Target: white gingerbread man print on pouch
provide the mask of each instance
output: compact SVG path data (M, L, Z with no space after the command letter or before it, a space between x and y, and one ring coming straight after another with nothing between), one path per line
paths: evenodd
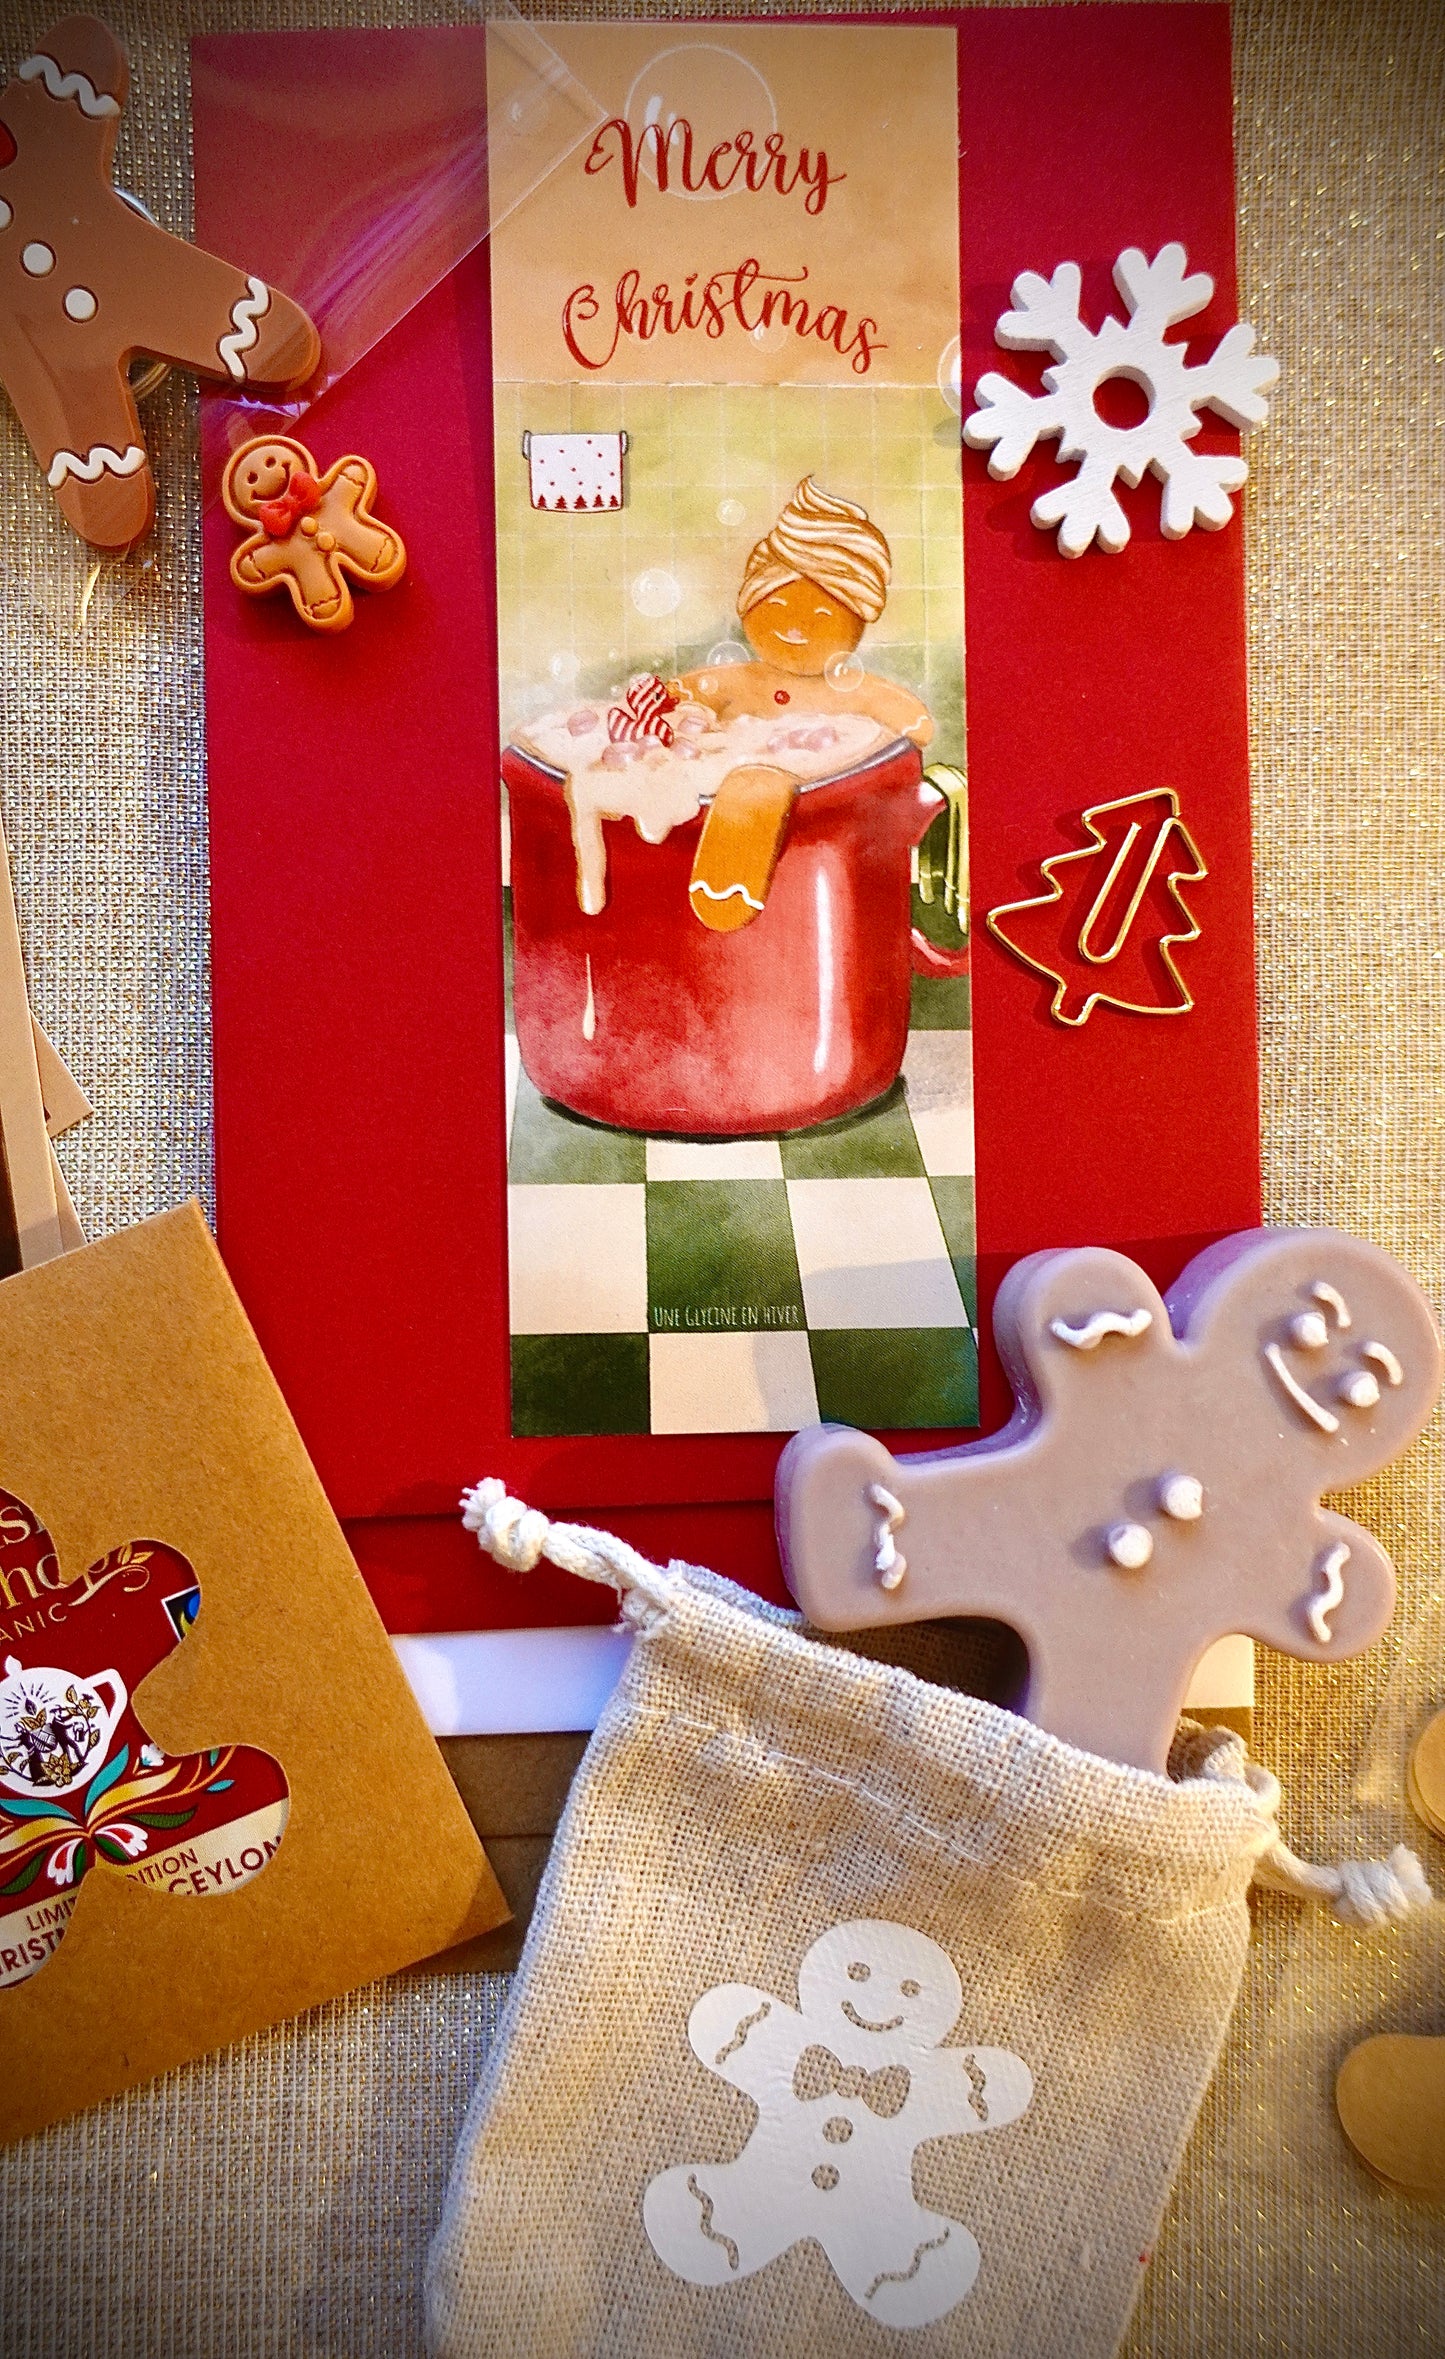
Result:
M980 2266L979 2247L965 2225L919 2206L912 2185L914 2152L926 2140L1000 2129L1025 2113L1034 2091L1030 2069L1007 2048L941 2048L961 2009L963 1989L951 1960L933 1941L908 1927L877 1919L836 1925L812 1944L798 1968L798 2009L760 1989L732 1983L706 1991L691 2011L687 2037L700 2062L754 2100L758 2122L735 2161L683 2163L651 2180L642 2202L645 2230L658 2256L677 2275L697 2285L723 2285L754 2273L806 2238L817 2241L850 2297L876 2321L897 2328L921 2327L945 2315L970 2291Z

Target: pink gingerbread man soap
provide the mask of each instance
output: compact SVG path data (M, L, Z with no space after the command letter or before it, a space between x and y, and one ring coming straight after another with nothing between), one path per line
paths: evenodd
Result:
M221 489L227 512L250 533L231 558L231 578L246 593L261 596L284 585L301 619L315 630L334 632L348 627L355 613L347 577L372 590L392 587L405 571L406 553L400 535L377 519L371 509L378 482L370 462L354 454L336 461L321 475L308 448L290 438L270 437L251 440L238 448L227 464Z
M1192 1671L1211 1643L1237 1632L1309 1661L1338 1662L1380 1638L1394 1607L1394 1572L1384 1549L1355 1522L1319 1507L1320 1494L1362 1481L1396 1458L1426 1422L1441 1386L1441 1343L1428 1303L1404 1269L1373 1245L1328 1230L1257 1230L1228 1239L1193 1260L1164 1299L1137 1264L1111 1249L1087 1248L1033 1254L1010 1270L995 1301L995 1333L1018 1403L1004 1432L960 1449L895 1459L877 1439L844 1427L814 1427L795 1436L779 1463L776 1504L780 1548L792 1593L817 1627L842 1630L944 1617L982 1616L1012 1625L1029 1651L1025 1716L1060 1737L1115 1760L1162 1771Z

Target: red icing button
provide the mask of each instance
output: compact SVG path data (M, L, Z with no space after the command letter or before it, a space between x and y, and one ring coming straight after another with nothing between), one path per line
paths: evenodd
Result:
M786 705L790 700L789 692L781 690L775 692L774 701L780 705Z

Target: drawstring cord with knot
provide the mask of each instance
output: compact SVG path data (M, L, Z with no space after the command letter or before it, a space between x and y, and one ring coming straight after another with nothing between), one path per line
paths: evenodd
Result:
M1339 1922L1370 1928L1400 1922L1421 1908L1432 1905L1434 1897L1417 1855L1401 1844L1385 1860L1341 1861L1321 1866L1301 1859L1284 1843L1277 1830L1255 1866L1254 1882L1266 1890L1327 1901ZM1194 1777L1247 1788L1267 1822L1275 1823L1282 1793L1277 1779L1260 1764L1250 1761L1243 1739L1234 1732L1185 1722L1171 1757L1171 1773L1177 1777Z
M555 1522L509 1495L499 1478L487 1478L463 1494L461 1504L464 1527L475 1534L481 1547L501 1565L516 1572L530 1572L543 1557L568 1574L615 1588L624 1599L633 1594L659 1612L669 1604L674 1585L670 1576L616 1536L586 1525Z
M496 1562L516 1572L529 1572L543 1558L567 1573L616 1589L628 1619L642 1618L628 1600L661 1613L674 1594L674 1577L613 1534L585 1525L556 1522L509 1495L503 1482L488 1477L462 1496L462 1521ZM1253 1881L1270 1891L1327 1901L1338 1921L1367 1928L1400 1921L1434 1900L1418 1856L1401 1844L1386 1861L1346 1861L1320 1866L1299 1859L1274 1829L1273 1838L1256 1863ZM1250 1761L1243 1739L1229 1730L1184 1721L1170 1755L1170 1774L1177 1779L1199 1778L1248 1790L1266 1823L1274 1827L1281 1797L1278 1781L1262 1765Z

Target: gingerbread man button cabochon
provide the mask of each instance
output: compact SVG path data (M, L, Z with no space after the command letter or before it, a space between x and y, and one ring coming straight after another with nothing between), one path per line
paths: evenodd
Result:
M1192 1669L1211 1643L1237 1632L1304 1659L1338 1662L1381 1636L1394 1606L1394 1571L1382 1547L1357 1524L1319 1507L1320 1495L1369 1477L1396 1457L1424 1425L1440 1388L1442 1346L1428 1303L1406 1272L1379 1248L1331 1231L1247 1231L1198 1256L1163 1300L1139 1266L1115 1251L1092 1247L1031 1255L1008 1272L995 1304L995 1333L1018 1403L1003 1433L957 1450L897 1460L873 1437L842 1427L811 1428L791 1441L779 1465L776 1520L787 1577L800 1606L820 1628L847 1629L939 1617L982 1616L1013 1625L1029 1650L1026 1717L1059 1736L1112 1759L1162 1771Z
M249 535L231 557L231 578L244 593L260 596L285 586L301 619L313 629L335 633L351 624L354 608L347 577L374 591L393 587L406 569L406 552L399 533L378 521L372 510L378 482L371 462L351 453L320 473L309 449L286 437L263 437L247 442L231 455L222 480L222 496L228 513Z
M126 368L135 353L149 354L226 385L280 389L305 382L321 358L318 334L304 310L261 280L164 232L115 191L110 169L129 79L123 50L107 26L84 14L59 21L0 93L0 375L65 516L84 538L99 548L125 550L145 534L153 518L154 486Z

